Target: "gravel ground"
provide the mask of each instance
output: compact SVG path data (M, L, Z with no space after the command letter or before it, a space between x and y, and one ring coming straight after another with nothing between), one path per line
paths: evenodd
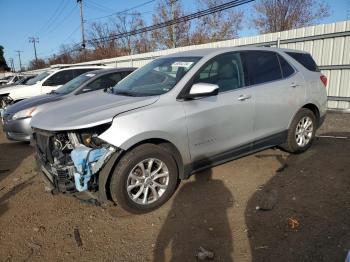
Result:
M271 149L221 165L196 175L182 182L175 195L162 207L151 213L143 215L131 215L114 206L100 207L89 205L69 196L63 195L52 195L44 191L44 186L36 172L32 148L26 143L9 142L0 131L0 261L173 261L197 261L195 256L200 246L214 253L214 261L345 261L346 252L350 249L350 114L337 114L331 113L327 118L310 150L301 155L290 155L278 149ZM76 241L78 231L81 242Z

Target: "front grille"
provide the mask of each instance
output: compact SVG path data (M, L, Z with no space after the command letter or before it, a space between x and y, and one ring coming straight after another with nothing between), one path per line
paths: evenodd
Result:
M33 138L35 145L37 154L39 158L44 165L49 164L47 163L53 164L54 160L52 155L53 137L54 135L50 133L46 132L41 132L37 130L34 130L33 134Z

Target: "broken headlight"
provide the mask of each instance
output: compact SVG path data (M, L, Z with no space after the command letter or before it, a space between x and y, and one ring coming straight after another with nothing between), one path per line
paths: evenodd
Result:
M111 125L111 123L107 123L109 124L105 124L91 128L85 129L80 131L79 133L81 142L86 146L94 148L100 147L104 144L106 143L106 142L98 137L101 134L108 129Z

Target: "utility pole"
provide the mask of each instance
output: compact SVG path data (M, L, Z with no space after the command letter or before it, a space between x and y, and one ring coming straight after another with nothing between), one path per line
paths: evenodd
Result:
M173 48L176 48L176 39L175 24L173 24L172 27L172 38ZM175 15L174 4L177 0L169 0L169 2L171 9L172 20L176 19L175 18Z
M21 58L20 53L24 51L16 50L14 51L18 53L18 54L20 69L20 73L22 70Z
M10 65L11 69L11 73L12 72L16 71L14 69L14 63L13 58L9 58Z
M35 59L36 63L38 59L37 59L36 44L37 43L39 43L39 38L31 37L29 37L29 42L32 43L33 43L34 49Z
M82 43L81 45L82 49L86 49L84 48L86 47L85 40L84 25L83 12L82 0L77 0L78 5L79 3L80 8L80 12L81 28L82 39Z

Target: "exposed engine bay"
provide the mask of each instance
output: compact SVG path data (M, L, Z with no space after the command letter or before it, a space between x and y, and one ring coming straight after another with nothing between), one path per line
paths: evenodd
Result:
M1 94L0 97L0 108L4 108L3 109L7 107L9 105L13 104L14 100L8 95L10 94Z
M97 192L99 188L98 181L99 172L112 155L118 150L114 147L97 137L106 126L83 130L63 132L52 132L36 129L33 130L33 143L36 148L36 156L39 166L43 171L46 177L57 192L70 193L88 191L93 192Z

